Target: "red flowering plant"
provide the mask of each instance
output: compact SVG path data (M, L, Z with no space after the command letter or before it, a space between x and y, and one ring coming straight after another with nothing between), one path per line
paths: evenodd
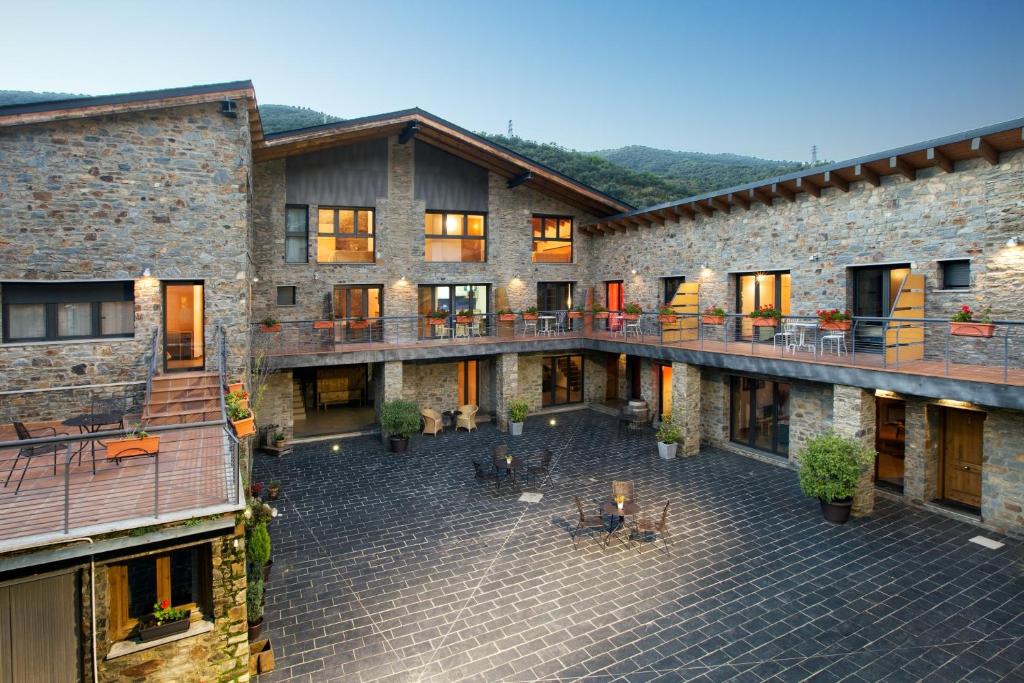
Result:
M825 323L838 322L850 320L852 319L852 312L848 309L842 312L837 309L822 309L815 311L818 317L820 322Z
M169 600L165 599L158 603L154 603L153 610L153 617L157 625L173 622L180 621L188 617L189 611L185 609L171 607Z
M990 324L992 319L991 316L991 308L986 308L979 312L974 311L967 305L963 305L960 310L955 313L951 318L952 322L961 322L959 323L975 322L983 324ZM977 318L973 317L976 315L980 316Z
M250 496L256 498L260 497L263 489L263 485L262 482L251 482L249 489Z
M753 319L762 318L771 318L779 321L782 317L782 313L771 304L766 304L748 314L748 316Z

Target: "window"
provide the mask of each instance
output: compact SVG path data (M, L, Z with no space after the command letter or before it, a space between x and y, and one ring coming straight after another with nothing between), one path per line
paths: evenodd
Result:
M553 216L539 216L535 215L532 219L532 261L536 263L573 263L573 250L572 233L573 222L571 217Z
M458 285L421 285L418 289L418 311L420 318L420 338L427 338L445 336L446 332L442 326L429 324L424 316L431 312L442 311L454 314L460 311L468 310L478 314L488 314L489 286L480 284L460 284Z
M883 318L891 316L901 287L906 278L911 272L909 264L895 264L893 265L853 268L849 273L852 292L852 313L856 316L871 318ZM881 353L885 346L885 327L882 320L863 320L858 323L855 332L857 352Z
M943 289L966 289L970 287L970 259L961 259L940 262L940 266L942 274L942 285Z
M789 418L788 405L790 388L788 384L761 379L735 376L731 378L731 406L730 437L733 442L779 455L788 456L789 444Z
M359 285L349 286L335 285L333 293L333 313L335 318L341 320L343 339L349 341L380 341L382 332L382 285Z
M750 318L745 317L751 312L767 305L771 306L786 316L791 314L790 303L791 277L789 271L770 271L766 272L736 274L736 311L744 316L736 327L737 338L749 338L753 335L758 341L771 341L776 330L768 327L754 328Z
M680 276L678 277L667 277L662 279L663 283L663 304L670 304L675 297L681 285L685 283L685 277Z
M2 285L3 309L3 342L11 342L112 337L132 338L134 331L134 284L129 281L116 282L34 283L6 283Z
M288 205L286 209L285 242L285 262L290 263L306 263L308 259L308 206Z
M581 355L570 355L544 358L542 372L542 405L547 406L581 402L583 387L583 361Z
M546 311L561 311L570 309L573 304L573 282L539 282L537 286L537 306L539 310Z
M486 258L486 216L482 214L435 212L426 212L425 217L425 260L429 262L484 262Z
M292 306L296 305L296 286L277 286L277 306Z
M201 545L138 558L108 566L110 612L110 638L116 640L126 639L141 619L152 613L154 604L167 599L172 606L209 614L212 574L209 545Z
M326 208L320 207L318 214L317 263L371 263L375 261L374 231L374 210L366 208Z

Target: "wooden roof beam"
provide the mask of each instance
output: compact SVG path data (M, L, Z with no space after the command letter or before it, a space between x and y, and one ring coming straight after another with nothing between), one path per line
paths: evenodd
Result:
M797 191L804 191L817 198L820 198L821 192L821 188L804 177L799 177L796 179L795 186Z
M826 171L824 174L824 180L825 184L836 188L844 192L849 192L849 182L844 178L833 171Z
M534 178L531 170L526 170L508 179L507 184L508 189L513 189Z
M782 197L790 202L795 202L795 193L787 188L782 183L771 183L771 191L774 196Z
M861 164L856 164L854 168L854 174L858 180L862 180L869 183L875 187L879 187L881 182L878 174L871 169Z
M763 190L763 188L753 188L748 191L748 197L751 203L755 201L759 201L770 207L773 201L772 197Z
M954 165L953 161L944 155L941 151L934 147L926 149L926 159L939 167L947 173L952 173L954 170Z
M978 156L982 157L992 166L998 165L999 161L999 151L996 149L982 137L976 137L971 140L971 150Z
M730 205L726 198L718 197L713 197L708 200L710 205L714 208L726 214L729 214L731 209Z
M750 210L750 202L742 192L732 193L731 199L741 206L745 210Z
M690 207L691 206L695 212L699 212L705 216L709 218L713 214L713 210L706 206L702 205L698 202L695 201L690 203Z
M889 168L897 171L910 181L916 180L916 168L912 167L905 159L897 155L889 158Z

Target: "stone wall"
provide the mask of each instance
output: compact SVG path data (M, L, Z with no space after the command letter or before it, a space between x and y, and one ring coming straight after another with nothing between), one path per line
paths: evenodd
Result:
M518 397L528 401L530 414L542 409L543 355L521 354L518 360Z
M812 383L794 382L790 384L789 414L790 416L789 459L794 462L798 462L799 454L809 439L821 435L832 426L833 397L830 385Z
M293 389L293 373L289 371L280 371L269 375L265 388L257 417L259 425L277 424L289 440L294 436Z
M135 283L135 322L133 339L0 345L0 386L6 390L144 380L151 336L161 328L161 280L204 280L206 344L212 368L216 325L226 326L232 370L240 374L248 363L247 319L250 145L246 107L239 107L237 120L220 116L218 103L8 128L0 132L0 280L31 281L123 280ZM1 396L0 400L29 422L53 400L45 395ZM147 266L153 276L141 276Z
M431 408L439 412L455 409L458 402L458 383L458 362L446 363L405 363L403 370L403 398L417 402L421 408Z
M603 403L606 399L607 378L606 359L608 354L588 353L584 355L584 399L586 403L595 404Z
M700 428L702 442L714 446L722 448L727 447L729 443L730 408L729 381L728 375L718 370L703 368L701 382L701 407Z
M982 520L1001 530L1024 534L1024 453L1024 440L1021 435L1024 428L1024 414L1015 411L999 410L989 410L984 423L983 449L984 457L982 475Z

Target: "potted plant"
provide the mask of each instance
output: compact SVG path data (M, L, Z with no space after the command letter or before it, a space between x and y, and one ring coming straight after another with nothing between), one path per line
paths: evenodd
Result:
M280 450L284 448L286 440L286 437L285 433L281 431L277 431L274 435L273 438L274 447Z
M517 436L522 434L523 427L529 408L528 402L521 398L517 398L510 401L508 405L508 417L512 435Z
M228 416L237 437L241 438L249 436L255 433L255 428L254 417L251 409L246 406L242 405L242 400L238 394L230 394L225 398L225 403Z
M280 322L272 316L268 315L260 321L260 328L262 332L269 333L275 333L280 332L282 328Z
M749 317L752 321L753 326L758 327L776 327L779 323L783 313L770 304L765 304L759 308L750 312Z
M567 315L569 319L579 319L583 317L583 309L579 306L574 306L568 310Z
M412 401L398 399L384 402L381 407L380 421L383 430L388 435L391 452L404 453L408 450L409 437L419 429L421 420L419 406Z
M433 325L443 325L447 322L448 314L446 311L431 311L426 314L427 323Z
M661 424L656 436L658 446L659 456L663 459L669 460L675 458L679 439L681 435L679 428L675 426L671 418L666 418Z
M249 402L250 395L244 389L231 392L225 396L225 404L233 403L247 409L250 407Z
M672 307L666 305L660 308L658 317L660 322L663 324L670 324L675 323L678 319L678 315Z
M279 482L275 481L271 481L268 486L268 495L269 499L274 500L278 498L280 490L280 486Z
M952 335L991 338L994 334L995 326L992 322L991 309L987 307L978 313L972 311L969 305L965 305L951 317L950 330Z
M254 498L258 498L262 495L263 485L261 482L252 482L249 487L249 493L250 497Z
M608 309L602 305L596 303L592 305L591 311L595 319L607 319L609 315Z
M357 316L349 319L348 324L349 329L355 330L359 330L366 329L370 322L361 316Z
M258 521L249 527L246 542L246 554L250 564L259 570L264 581L268 580L272 564L271 557L271 540L266 521Z
M312 325L313 329L323 330L324 329L333 329L334 325L334 320L319 320L313 321Z
M852 323L852 315L849 309L841 312L837 309L824 309L816 311L819 321L819 326L821 330L838 331L847 331L851 329Z
M474 319L474 315L473 311L464 309L457 312L455 320L459 324L472 324Z
M225 390L225 394L229 394L244 391L244 383L242 382L228 383Z
M721 325L725 322L726 310L718 306L710 306L703 310L702 319L703 324L708 325Z
M165 599L153 605L153 613L140 621L138 633L141 641L145 642L154 640L172 635L186 632L190 625L191 610L171 607L169 600Z
M845 523L849 518L852 506L852 496L863 474L874 460L877 453L854 440L842 437L830 431L809 440L798 456L800 461L799 480L801 490L809 497L819 499L825 520L838 524Z
M500 309L497 313L500 322L514 322L516 318L515 312L510 309Z
M534 321L538 319L539 315L538 308L535 306L531 306L526 309L521 313L523 320L529 320Z
M123 438L110 440L106 444L106 458L118 460L121 458L142 455L153 455L159 452L160 435L149 435L140 424L133 428L126 430Z
M632 302L633 303L628 303L624 306L623 317L626 320L634 321L638 319L643 312L642 308L638 303Z
M259 636L262 629L264 610L264 605L263 601L264 593L264 583L262 578L257 577L249 579L246 595L246 599L248 630L248 638L250 642L254 642Z

